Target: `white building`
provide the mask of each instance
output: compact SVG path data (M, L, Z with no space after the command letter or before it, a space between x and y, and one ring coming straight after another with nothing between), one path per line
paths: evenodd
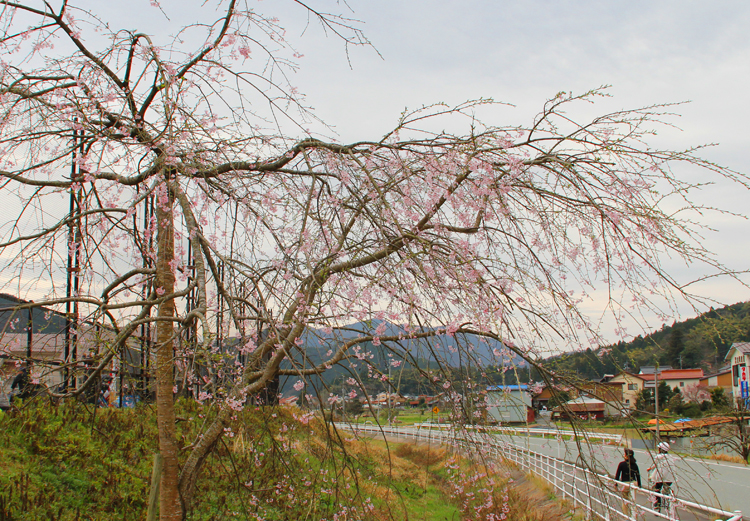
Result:
M534 421L534 415L532 405L532 397L527 385L508 385L506 386L491 386L487 388L487 408L488 420L493 420L499 423L525 423Z
M750 372L750 342L742 342L740 343L733 343L726 356L725 361L730 363L732 380L732 395L735 406L737 402L741 397L740 377L744 366L746 372Z

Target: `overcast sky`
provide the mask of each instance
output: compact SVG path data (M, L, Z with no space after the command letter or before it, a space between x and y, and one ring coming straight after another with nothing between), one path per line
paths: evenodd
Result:
M681 149L700 144L719 143L704 153L707 158L744 173L750 173L750 159L746 156L750 110L747 95L750 78L750 1L609 1L401 0L310 0L310 5L321 11L342 13L356 20L374 47L349 48L348 57L340 40L323 32L314 22L308 26L306 11L293 0L247 1L259 11L278 16L290 42L304 55L291 79L319 117L334 128L340 141L376 139L392 128L402 110L436 102L455 104L482 97L514 104L491 113L487 123L499 126L529 125L546 100L562 90L580 93L607 84L613 97L581 109L580 117L665 102L691 101L677 108L682 116L674 122L682 129L665 129L656 139L658 145ZM92 10L109 16L116 26L147 31L163 42L170 25L194 22L198 15L181 0L160 0L171 18L170 24L153 9L143 10L149 0L110 2L84 0ZM740 218L706 214L701 221L718 229L706 237L706 243L731 269L746 270L750 256L750 223ZM723 182L704 191L702 202L746 214L748 191ZM703 285L700 292L726 304L750 299L750 290L727 280ZM683 281L697 275L676 264L673 268ZM611 324L604 324L603 334L614 341ZM695 176L695 172L678 169L676 175ZM661 323L651 316L648 327L659 327ZM694 315L685 307L685 318ZM589 310L596 314L597 302Z
M597 114L667 102L691 102L676 108L681 117L673 121L680 129L663 129L653 144L682 150L693 145L718 143L703 156L735 170L750 174L750 161L746 154L750 106L746 99L750 80L750 1L627 1L559 0L512 2L504 0L309 0L308 5L319 11L344 14L354 19L375 47L348 48L348 56L340 39L324 32L294 0L248 0L248 5L261 13L278 17L289 41L303 55L290 79L319 117L337 131L335 137L342 142L377 139L392 128L403 110L437 102L454 105L470 99L491 98L514 105L491 113L487 123L498 126L529 125L546 100L562 90L580 93L608 84L611 97L571 115L582 120ZM117 25L142 29L162 39L172 27L193 22L201 15L184 0L160 0L170 18L169 24L151 8L149 18L142 15L144 0L117 3L90 3L95 12L107 11ZM705 242L730 269L745 270L750 258L750 223L744 219L707 213L701 216L701 222L718 230L706 235ZM699 202L745 214L749 192L725 182L704 190ZM724 304L750 299L750 290L728 279L700 285L700 292ZM704 275L674 262L669 266L682 282ZM684 169L674 172L680 176L693 176L693 180L710 181L706 174ZM602 334L614 341L613 324L604 322ZM658 328L662 321L647 315L645 328ZM600 312L601 302L593 302L586 308L593 316ZM695 314L690 308L683 307L684 319ZM643 332L633 325L628 331L634 335Z
M585 1L504 1L350 0L351 16L362 21L363 30L379 53L367 48L350 49L348 62L340 42L312 26L303 32L302 12L292 8L276 12L289 29L289 38L304 55L293 80L322 119L335 127L342 141L373 139L389 130L402 110L440 101L451 104L486 96L515 105L494 115L497 125L528 124L549 97L562 90L578 93L607 84L613 97L590 108L590 114L657 103L690 101L676 109L682 116L674 120L680 129L662 131L656 142L676 148L717 142L703 156L735 170L750 174L750 160L747 156L750 107L747 99L750 82L750 2L639 1L617 2ZM741 270L748 268L750 224L744 219L708 214L702 219L719 231L706 235L706 242L730 268ZM727 182L705 190L701 201L745 214L749 192ZM750 290L726 279L701 285L700 292L726 304L750 299ZM675 264L674 269L685 280L695 274ZM286 6L290 4L266 1L258 8ZM662 323L652 316L648 325L656 329ZM677 175L696 175L679 169ZM684 307L685 319L694 313ZM631 326L632 335L641 333ZM614 340L613 333L602 332Z

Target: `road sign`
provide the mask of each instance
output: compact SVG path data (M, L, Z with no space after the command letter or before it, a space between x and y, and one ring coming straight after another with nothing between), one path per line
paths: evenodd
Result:
M436 414L440 412L440 410L437 406L432 409L432 412Z
M750 396L750 382L746 381L741 381L740 384L741 396L742 398L747 400Z
M750 373L747 366L741 366L740 369L740 381L745 382L746 382L750 381L749 373Z

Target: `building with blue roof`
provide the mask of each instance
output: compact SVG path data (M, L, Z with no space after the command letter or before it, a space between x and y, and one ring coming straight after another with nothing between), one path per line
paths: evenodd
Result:
M520 385L502 385L490 386L486 388L487 394L487 418L490 422L497 423L530 423L534 421L534 412L532 406L532 396L528 389L528 385L522 384Z

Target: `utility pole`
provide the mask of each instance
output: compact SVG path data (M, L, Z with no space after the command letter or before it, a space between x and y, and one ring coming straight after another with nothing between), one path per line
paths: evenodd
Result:
M82 243L81 228L82 183L80 180L82 175L79 160L83 155L84 150L83 131L74 130L71 154L71 183L69 198L69 220L68 227L66 297L66 324L64 336L64 363L63 378L65 390L77 387L75 368L75 363L77 359L78 329L78 304L80 261L80 252ZM73 121L78 122L77 118Z
M32 353L33 335L33 307L28 307L27 333L27 350L26 354L27 360L27 368L30 368L31 362ZM33 304L33 299L28 302Z
M659 370L659 364L657 361L655 368L655 373L654 371L655 379L655 393L654 391L655 399L655 412L656 422L655 441L655 445L660 442L659 407L659 399L658 388L659 384L658 380Z
M390 384L391 380L391 366L388 360L388 382L386 388L387 396L388 418L388 425L391 426L391 388Z

